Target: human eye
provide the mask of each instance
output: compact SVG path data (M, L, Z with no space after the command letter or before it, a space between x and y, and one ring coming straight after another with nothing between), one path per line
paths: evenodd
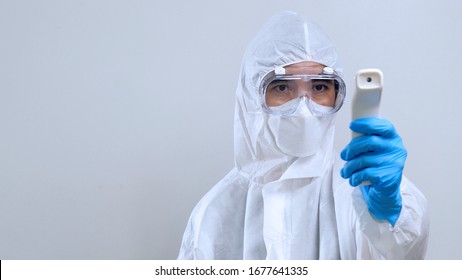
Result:
M317 84L319 85L314 85L313 88L316 92L321 92L327 90L328 88L327 86L322 84Z
M285 93L289 91L289 87L288 87L287 83L283 82L275 82L277 83L272 83L270 86L270 90L276 93Z
M312 87L314 93L325 93L331 90L331 89L333 85L332 81L326 80L327 81L321 80L316 80L318 81L314 81Z

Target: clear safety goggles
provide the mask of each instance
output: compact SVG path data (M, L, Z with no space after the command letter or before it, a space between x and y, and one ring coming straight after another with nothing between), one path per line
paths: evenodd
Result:
M276 74L277 71L270 72L262 81L259 91L262 97L262 105L265 111L274 115L290 115L296 112L301 104L305 104L314 116L330 115L338 111L342 106L345 100L346 88L344 81L330 68L326 67L323 73L317 74Z

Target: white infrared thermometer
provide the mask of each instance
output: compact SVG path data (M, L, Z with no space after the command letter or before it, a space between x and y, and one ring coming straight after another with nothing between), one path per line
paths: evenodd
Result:
M352 101L352 120L368 117L380 117L380 104L383 85L383 73L378 69L364 69L357 72L355 79L356 91ZM352 136L353 138L361 135L353 131Z
M364 69L357 72L355 79L356 91L352 101L352 120L368 117L380 117L380 104L383 85L383 73L378 69ZM352 137L354 138L362 135L352 131ZM370 185L370 181L366 181L360 184L361 186Z

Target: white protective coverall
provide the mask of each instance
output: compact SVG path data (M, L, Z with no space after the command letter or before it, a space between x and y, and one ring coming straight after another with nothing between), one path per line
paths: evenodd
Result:
M313 127L313 133L321 137L315 154L305 157L289 157L278 149L273 135L267 125L272 116L263 111L258 90L259 84L265 75L276 68L303 61L312 61L328 66L340 73L336 53L330 41L315 24L292 12L282 12L273 16L257 35L246 50L236 93L235 124L235 167L204 196L193 210L185 231L178 259L421 259L425 256L429 228L426 199L410 181L403 177L400 188L403 206L394 228L388 222L375 220L369 212L359 189L350 186L348 181L340 177L340 170L345 164L333 150L334 132L334 115L322 117L322 125Z

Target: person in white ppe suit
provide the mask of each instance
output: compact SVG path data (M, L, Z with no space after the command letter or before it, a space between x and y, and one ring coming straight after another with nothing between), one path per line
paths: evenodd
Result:
M335 113L341 108L345 97L345 87L334 46L316 24L292 12L281 12L273 16L257 35L246 50L236 93L235 124L235 168L211 189L194 208L185 231L178 259L421 259L425 257L429 227L426 200L420 191L402 175L406 153L399 136L388 121L376 118L361 119L351 124L350 128L363 135L352 140L340 155L333 150ZM360 185L368 180L371 185Z

